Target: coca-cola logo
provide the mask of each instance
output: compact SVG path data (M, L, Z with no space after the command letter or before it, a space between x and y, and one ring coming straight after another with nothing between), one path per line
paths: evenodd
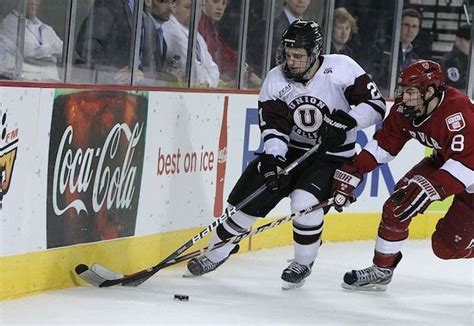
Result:
M218 163L222 163L226 162L227 158L227 147L224 147L218 151L218 157L217 159Z
M75 209L78 215L82 210L89 215L87 207L91 207L96 214L105 206L107 208L126 209L130 208L136 185L137 167L132 164L136 148L141 139L143 127L137 121L132 130L126 123L115 124L108 134L102 146L95 148L91 147L74 149L73 144L74 131L72 126L67 126L61 138L54 164L52 195L53 207L55 215L61 215L69 209ZM86 205L83 196L61 205L58 199L63 198L66 192L72 194L91 193L90 204ZM118 151L121 140L128 142L123 160L117 167ZM114 166L109 165L114 161ZM93 191L88 191L91 186Z
M98 91L84 91L74 92L58 90L54 102L51 122L47 187L47 247L51 248L73 244L112 239L134 235L140 198L144 159L148 109L148 96L146 92Z

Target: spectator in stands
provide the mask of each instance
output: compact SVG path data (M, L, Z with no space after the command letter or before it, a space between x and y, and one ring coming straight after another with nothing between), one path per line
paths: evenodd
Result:
M203 0L203 5L202 14L199 23L199 31L206 42L210 53L220 72L221 86L226 87L236 87L237 83L238 61L239 57L237 52L231 48L217 30L217 25L222 18L228 4L228 0ZM261 84L261 79L257 76L252 68L245 64L246 69L245 74L248 88L258 88Z
M310 4L310 0L285 0L283 4L283 9L280 15L275 18L274 23L272 43L272 56L271 67L275 67L276 63L275 57L277 48L280 43L282 33L289 27L289 25L298 19L303 19L306 12Z
M176 4L176 0L145 0L144 5L145 11L143 15L143 35L140 50L140 64L139 69L142 70L145 78L144 84L151 84L163 86L175 86L180 85L179 80L183 73L180 68L178 71L176 65L181 66L181 62L172 64L166 60L167 54L167 45L162 26L166 22L170 19L173 10Z
M440 63L445 73L447 85L466 91L467 83L468 66L470 49L471 49L471 26L466 23L459 25L455 39L453 49L441 58Z
M422 15L415 9L409 8L402 11L402 21L400 29L400 39L398 60L397 69L397 76L402 69L411 63L420 59L417 54L413 51L413 45L412 43L417 36L420 30L422 21ZM374 79L381 88L388 88L390 61L392 55L391 48L391 36L384 39L376 41L370 52L371 56L368 72L372 75Z
M47 25L38 18L38 14L41 4L41 0L26 0L26 16L24 38L23 60L21 78L29 80L54 81L60 81L57 64L62 58L63 43L51 26ZM13 10L10 14L5 17L0 26L0 33L15 43L17 42L18 25L20 14L17 10Z
M357 22L355 18L349 13L347 9L343 7L340 7L334 10L334 17L332 35L331 49L330 53L342 54L347 55L353 57L353 52L350 46L347 44L351 39L353 35L357 30Z
M89 14L82 24L79 31L76 46L76 50L79 56L79 60L75 63L81 64L87 69L98 71L97 82L129 83L131 79L130 71L131 57L131 51L132 27L133 17L132 13L133 7L133 0L98 0L94 2ZM126 71L127 78L124 81L123 71ZM121 68L125 69L119 72Z
M166 38L168 46L167 59L171 60L176 56L186 61L188 50L189 28L192 0L177 0L174 12L169 21L163 24L164 36ZM195 60L192 62L191 85L195 87L217 87L219 80L219 71L218 67L212 58L209 52L205 41L198 31L196 38Z
M15 79L20 79L20 73L16 71L16 67L17 57L22 62L22 57L17 48L15 43L9 38L1 34L0 35L0 62L2 63L0 66L0 79L6 79L10 80Z

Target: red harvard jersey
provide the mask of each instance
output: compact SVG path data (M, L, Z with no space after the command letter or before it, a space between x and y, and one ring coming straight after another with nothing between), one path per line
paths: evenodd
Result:
M375 142L369 143L365 148L379 164L388 162L396 156L408 140L414 138L422 144L435 150L441 157L442 165L441 169L462 183L469 192L474 192L474 103L468 96L456 89L447 87L437 108L422 121L416 124L403 116L396 103L383 123L382 127L374 136Z

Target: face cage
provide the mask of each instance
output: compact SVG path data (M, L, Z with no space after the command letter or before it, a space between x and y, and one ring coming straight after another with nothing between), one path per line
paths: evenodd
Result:
M426 89L419 87L409 86L411 87L401 86L399 85L395 91L395 97L400 104L401 102L402 109L402 113L407 119L412 120L422 117L426 114L426 110L429 100L425 100L425 95ZM419 93L414 95L408 96L408 100L411 103L416 103L413 105L407 105L403 100L403 95L405 91L410 88L414 88L418 89ZM413 97L416 96L417 98Z
M286 78L292 80L299 82L307 81L303 78L307 73L313 66L318 56L320 51L317 50L317 46L314 47L313 51L309 54L308 58L307 67L304 71L298 74L293 74L288 67L286 61L285 50L285 46L282 44L280 44L277 49L276 54L276 64L281 67L283 73Z

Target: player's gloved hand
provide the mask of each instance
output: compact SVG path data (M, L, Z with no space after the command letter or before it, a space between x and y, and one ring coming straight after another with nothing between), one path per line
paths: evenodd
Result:
M276 156L269 154L262 154L260 164L260 172L267 186L270 191L277 191L287 186L289 182L289 174L279 174L287 165L285 157L280 156Z
M318 133L320 142L322 147L326 149L330 149L341 145L345 142L346 138L346 132L356 127L357 125L357 121L347 113L341 110L336 110L331 113L324 116L323 121Z
M351 203L355 202L356 198L353 194L354 190L362 180L363 176L357 169L350 164L344 163L340 169L336 169L333 177L333 181L331 189L332 196L334 197L334 203L333 205L337 212L342 212L344 207L348 207Z
M415 175L409 180L407 185L394 192L390 197L394 205L394 216L403 222L418 214L422 214L430 204L432 201L441 200L447 197L442 187L440 186L436 186L426 178L420 175Z

